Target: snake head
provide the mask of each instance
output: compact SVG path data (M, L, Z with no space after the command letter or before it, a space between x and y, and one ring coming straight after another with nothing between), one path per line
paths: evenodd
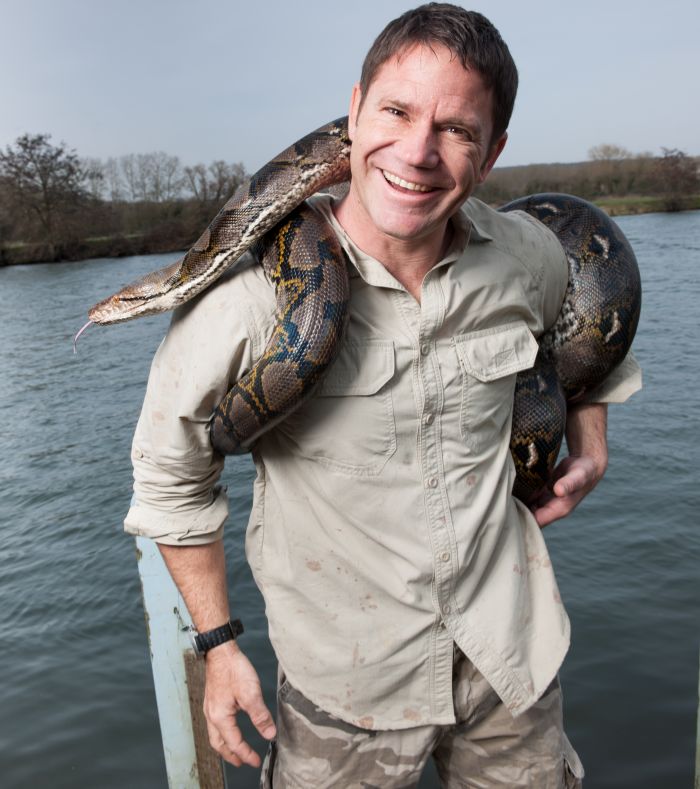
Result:
M91 322L104 325L122 322L147 315L163 312L173 308L184 300L177 298L179 292L172 286L180 280L182 258L174 263L144 276L94 305L87 314Z

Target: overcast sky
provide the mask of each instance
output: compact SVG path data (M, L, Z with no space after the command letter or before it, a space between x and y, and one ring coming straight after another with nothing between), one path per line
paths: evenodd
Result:
M46 132L75 148L81 156L101 158L160 150L179 156L185 165L215 160L240 161L252 172L302 134L347 112L348 99L366 50L385 23L413 5L409 0L255 0L0 0L0 148L24 133ZM697 85L700 74L700 3L695 0L565 0L477 0L466 5L490 17L508 44L520 71L521 86L510 128L510 139L499 164L509 165L586 159L590 146L612 142L634 151L659 153L662 146L700 155L700 98Z

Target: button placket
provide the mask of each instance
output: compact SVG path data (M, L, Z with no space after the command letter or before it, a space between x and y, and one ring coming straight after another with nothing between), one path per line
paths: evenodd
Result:
M421 438L419 442L420 462L423 478L427 525L429 531L435 582L436 606L439 613L439 620L432 652L434 671L431 681L431 708L444 712L452 709L452 664L446 657L452 650L452 636L442 620L450 606L453 581L451 563L441 558L452 545L450 536L451 522L447 510L447 499L442 476L440 422L436 417L440 415L443 401L438 353L437 333L444 318L440 286L429 273L423 285L421 304L421 319L416 358L422 393L422 410L419 432Z

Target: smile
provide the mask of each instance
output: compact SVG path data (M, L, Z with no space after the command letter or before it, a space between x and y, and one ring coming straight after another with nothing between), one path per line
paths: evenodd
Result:
M385 179L391 183L411 191L420 192L424 193L433 191L434 187L427 186L407 181L385 170L382 170Z

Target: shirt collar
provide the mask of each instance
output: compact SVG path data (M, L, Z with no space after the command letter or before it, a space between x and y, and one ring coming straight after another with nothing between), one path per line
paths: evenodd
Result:
M471 234L469 238L470 241L479 242L493 241L493 237L489 233L484 230L474 218L472 209L471 200L468 200L462 207L458 213L458 217L471 226Z
M380 262L360 250L337 220L332 209L333 196L323 194L315 196L309 201L333 227L352 265L349 272L350 276L359 276L372 286L386 287L402 290L406 289L388 271ZM482 229L470 215L468 202L451 217L453 237L446 254L433 268L445 266L459 259L469 243L480 243L492 241L492 236Z

